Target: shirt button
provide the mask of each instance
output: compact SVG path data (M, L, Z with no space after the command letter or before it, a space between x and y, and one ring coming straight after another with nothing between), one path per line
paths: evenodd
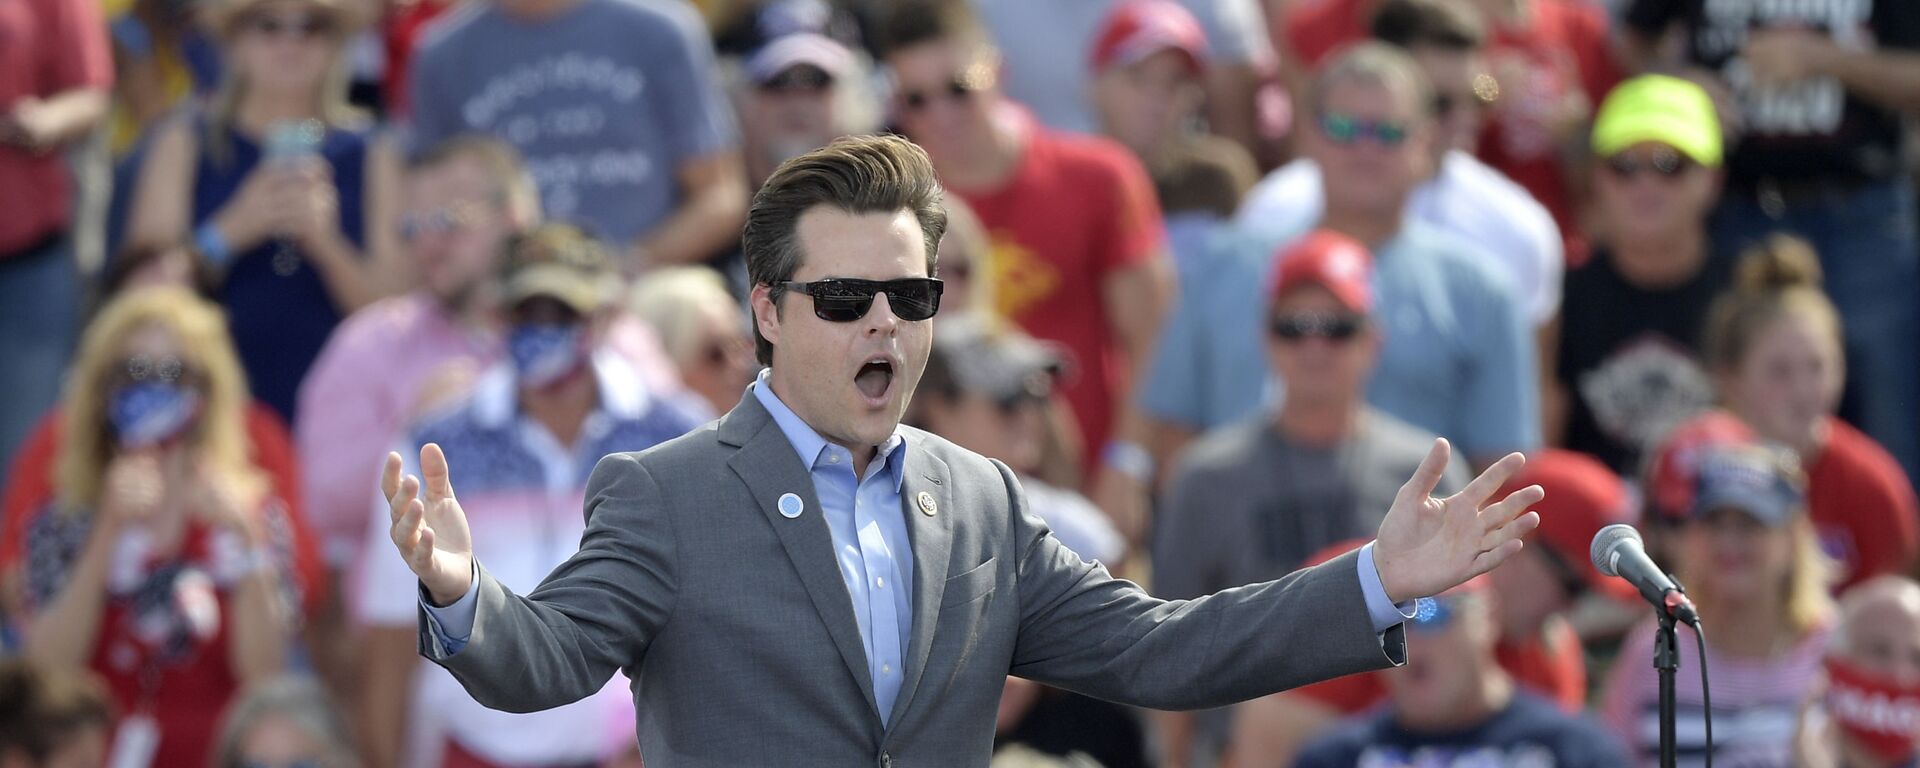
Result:
M885 588L885 582L883 577L876 577L876 583L877 587L881 588Z
M833 464L838 464L840 460L838 453L829 453L828 458L828 463Z
M883 674L891 674L892 670L890 664L883 664L882 670Z

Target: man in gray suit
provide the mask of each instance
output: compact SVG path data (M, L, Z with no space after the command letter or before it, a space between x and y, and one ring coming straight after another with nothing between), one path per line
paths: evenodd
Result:
M1491 505L1492 492L1525 461L1509 455L1452 498L1430 498L1449 453L1440 441L1394 502L1375 543L1316 568L1190 601L1160 601L1061 546L1034 515L1009 468L899 423L927 360L941 286L931 276L946 215L925 153L898 137L846 139L784 164L756 195L744 234L759 358L770 366L724 419L650 450L603 458L589 482L581 550L527 597L509 593L472 557L468 528L437 445L421 450L422 478L401 477L401 457L390 454L383 478L395 545L421 582L421 654L450 670L480 703L514 712L554 707L596 692L616 668L634 678L641 749L651 766L982 766L988 762L997 700L1008 673L1118 702L1165 710L1217 706L1332 677L1403 662L1403 621L1417 597L1440 593L1512 556L1539 518L1524 509L1542 496L1533 486Z

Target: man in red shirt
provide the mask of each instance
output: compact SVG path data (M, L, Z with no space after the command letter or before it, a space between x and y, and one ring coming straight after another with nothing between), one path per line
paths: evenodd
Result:
M972 206L993 240L987 266L999 313L1036 337L1062 345L1073 358L1064 393L1076 419L1097 501L1126 527L1142 518L1137 490L1153 475L1152 461L1140 440L1131 397L1172 290L1171 262L1166 255L1159 207L1146 172L1128 150L1110 140L1049 130L1000 93L998 55L965 4L918 0L897 4L882 30L896 87L892 104L898 126L927 151L945 186Z
M0 4L0 361L0 391L8 394L0 403L0 466L4 466L39 417L57 399L59 382L75 339L78 320L78 280L67 236L73 202L69 173L60 150L92 129L107 114L113 64L97 0L11 0Z

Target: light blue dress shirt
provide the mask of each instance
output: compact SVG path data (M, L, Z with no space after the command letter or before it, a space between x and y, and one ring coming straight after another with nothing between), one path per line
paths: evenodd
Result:
M878 450L863 478L855 478L849 451L822 438L775 395L768 384L768 372L764 370L750 389L785 435L809 471L830 532L840 570L849 593L867 655L876 703L884 726L899 690L912 621L913 558L900 495L904 472L904 436L897 430ZM460 652L471 638L476 602L477 570L466 594L446 607L433 607L422 586L419 598L428 618L429 630L449 656ZM1358 556L1358 572L1366 606L1377 634L1415 616L1416 601L1393 604L1386 594L1372 556L1373 543L1366 544Z
M903 435L896 429L868 463L865 476L856 479L850 451L823 438L788 408L773 392L765 370L751 389L787 438L810 473L816 495L829 528L841 574L850 595L868 661L875 699L883 725L888 720L900 687L912 621L913 557L900 496L905 455Z

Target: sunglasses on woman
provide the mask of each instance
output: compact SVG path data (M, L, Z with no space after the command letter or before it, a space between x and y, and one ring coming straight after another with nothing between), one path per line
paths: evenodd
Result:
M884 281L844 278L831 278L809 282L788 281L777 283L776 287L805 294L812 297L815 315L823 320L839 323L854 322L864 317L872 307L876 294L886 293L892 313L906 321L925 321L937 314L944 283L936 278L906 278Z
M1299 313L1274 317L1270 325L1270 330L1274 336L1287 341L1297 341L1307 338L1321 338L1336 342L1348 341L1355 337L1364 326L1364 319L1357 316L1319 313Z
M335 30L331 19L322 15L306 14L279 16L268 14L258 14L249 18L243 26L246 30L274 38L288 36L306 39L328 36Z
M173 355L152 356L146 355L133 355L121 361L120 365L109 372L108 382L115 386L137 383L163 383L170 384L194 380L198 373L180 357Z

